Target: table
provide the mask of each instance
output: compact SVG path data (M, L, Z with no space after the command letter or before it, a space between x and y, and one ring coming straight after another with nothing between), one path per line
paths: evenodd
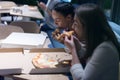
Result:
M5 77L13 78L15 80L69 80L68 76L67 76L63 74L21 74L19 75L5 75ZM51 43L48 37L47 38L45 44L43 47L44 48L48 48L48 45L51 44ZM47 35L47 34L42 32L42 34ZM27 51L29 50L24 50Z
M12 7L10 10L10 14L13 15L21 16L26 17L35 18L39 19L43 19L43 17L39 10L38 10L37 6L33 6L23 5L24 6L16 7Z
M61 74L40 74L36 75L38 74L34 75L30 75L28 74L26 75L13 75L12 78L15 80L70 80L68 77L68 76ZM5 76L7 77L11 77L12 76Z
M37 6L31 6L27 5L17 6L18 5L11 1L0 1L0 23L1 21L1 14L4 13L9 13L10 15L17 16L21 16L25 19L22 20L29 20L27 19L32 18L43 19L44 18L38 9ZM9 5L8 6L8 4L9 4ZM22 13L21 14L21 12L22 12Z
M10 1L0 1L0 23L1 21L1 14L4 13L10 13L10 9L13 7L17 6L14 2ZM8 6L8 4L9 4L9 5Z
M17 6L14 2L10 1L0 1L0 13L9 13L11 8L15 6ZM9 5L8 6L8 4L9 4Z

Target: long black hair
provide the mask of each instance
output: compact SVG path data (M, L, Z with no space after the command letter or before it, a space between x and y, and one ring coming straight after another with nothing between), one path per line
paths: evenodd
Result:
M116 47L119 53L120 53L120 44L118 42L116 37L109 24L108 23L108 22L104 13L100 7L96 5L91 3L86 3L88 4L84 4L78 7L75 12L76 15L79 19L85 29L86 41L86 58L90 57L93 53L93 50L100 44L104 41L112 41L112 42Z

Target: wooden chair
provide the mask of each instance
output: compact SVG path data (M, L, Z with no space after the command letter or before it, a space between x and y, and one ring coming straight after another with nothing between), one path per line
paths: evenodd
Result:
M22 28L20 27L7 25L0 25L0 39L5 39L8 35L9 37L9 33L10 34L13 32L24 32Z
M37 24L36 22L32 21L14 21L9 24L11 25L18 26L22 28L23 29L25 33L39 33L40 32L40 28Z

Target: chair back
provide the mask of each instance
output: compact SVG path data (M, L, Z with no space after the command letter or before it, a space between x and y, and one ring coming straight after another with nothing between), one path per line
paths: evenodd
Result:
M11 25L18 26L22 28L23 29L25 33L39 33L40 32L40 28L37 24L36 22L32 21L14 21L9 24Z
M6 25L0 25L0 39L4 39L10 35L8 34L11 34L13 32L22 32L23 33L24 32L22 28L14 26Z

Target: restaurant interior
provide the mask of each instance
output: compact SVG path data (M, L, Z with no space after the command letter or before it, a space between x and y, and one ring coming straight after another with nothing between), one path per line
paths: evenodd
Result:
M61 43L52 38L52 32L57 28L51 27L44 27L45 24L46 26L45 19L45 15L43 10L39 7L38 2L43 1L46 5L50 0L0 0L0 60L0 65L4 65L0 67L0 80L73 80L69 70L70 66L70 65L64 66L66 67L61 67L50 69L51 68L43 69L39 69L38 66L34 65L32 64L34 63L33 59L38 53L41 54L36 56L39 56L45 54L44 58L46 58L45 56L47 55L58 60L61 58L61 59L65 59L70 61L72 59L70 54L68 54L69 52L63 43ZM110 25L114 28L114 33L115 31L119 42L120 42L120 0L62 0L64 1L72 3L75 7L85 3L94 3L100 6L103 10ZM49 55L50 53L55 55L53 56ZM4 64L2 62L5 60ZM5 56L8 55L10 56Z

